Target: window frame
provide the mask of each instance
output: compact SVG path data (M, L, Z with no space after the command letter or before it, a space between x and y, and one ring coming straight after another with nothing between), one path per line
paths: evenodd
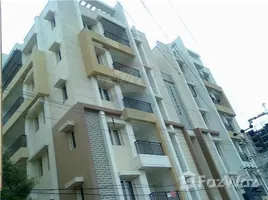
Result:
M69 137L70 147L71 151L75 149L77 147L77 143L76 142L74 130L73 130L69 133Z
M96 54L96 57L98 64L102 64L101 54L100 56L100 54Z
M54 15L50 21L52 31L53 29L54 31L55 26L56 28L56 22L55 17Z
M107 129L109 130L109 134L111 143L113 146L122 146L122 140L120 136L120 131L118 129L112 128Z
M92 27L93 29L92 25L85 23L83 23L84 27L85 28L91 31L92 31ZM89 29L89 27L90 27L90 28Z
M59 49L55 51L56 59L57 59L57 63L59 63L62 59L62 55L60 47Z
M42 157L37 160L38 169L38 173L39 177L42 177L44 174L43 161Z
M63 84L61 88L63 100L64 103L67 99L68 101L68 95L67 88L66 84Z
M123 192L124 199L127 200L135 200L136 198L135 199L135 194L133 186L132 181L128 180L122 180L120 181Z
M111 102L112 101L111 98L110 94L109 89L99 87L99 91L101 99L102 100Z
M37 115L34 119L34 124L35 132L39 132L38 131L40 128L39 115Z

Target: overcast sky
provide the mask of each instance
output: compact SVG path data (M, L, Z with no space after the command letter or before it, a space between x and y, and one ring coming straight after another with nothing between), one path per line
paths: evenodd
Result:
M180 35L187 47L196 51L200 54L205 65L210 68L218 84L222 86L237 114L237 118L242 128L248 127L247 119L263 111L262 103L268 103L267 81L268 41L268 1L254 0L170 0L174 6L173 8L179 13L195 39L192 38L172 8L168 0L143 0L156 20L169 38L167 39L141 4L139 0L120 0L128 13L129 22L140 30L146 33L152 48L156 40L164 42L170 41ZM47 0L2 0L3 20L2 26L3 30L3 52L8 54L16 42L21 43L23 39L31 27L34 21L34 17L38 15L47 2ZM117 0L102 0L110 5L114 5Z

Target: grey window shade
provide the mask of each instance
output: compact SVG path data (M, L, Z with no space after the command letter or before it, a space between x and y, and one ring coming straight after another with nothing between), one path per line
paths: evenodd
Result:
M111 33L119 37L125 39L123 40L128 40L128 39L125 29L119 26L114 23L103 18L100 20L103 26L104 32L106 32L106 31Z

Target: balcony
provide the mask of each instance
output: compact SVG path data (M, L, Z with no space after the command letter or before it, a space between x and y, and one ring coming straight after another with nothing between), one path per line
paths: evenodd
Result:
M124 102L124 106L127 108L129 108L142 111L144 112L153 113L153 111L150 103L134 99L128 97L124 97L123 102Z
M127 121L131 120L144 121L142 122L156 123L156 118L154 114L150 103L134 99L128 97L124 97L123 101L125 108L122 112L123 118L123 119Z
M118 62L114 62L113 65L114 69L118 70L131 75L136 77L141 78L139 70L136 69L123 64Z
M3 78L2 83L3 91L4 91L13 79L22 66L22 52L19 50L14 50L9 58L5 64L3 70L2 69L3 74Z
M228 131L234 132L234 129L232 125L227 123L224 123L225 127Z
M202 80L203 80L204 85L208 88L211 89L212 89L222 92L223 91L221 87L216 84L210 82L210 80L208 80L208 78L203 75L200 75Z
M150 199L151 200L180 200L179 195L180 194L176 191L172 192L154 192L150 194L149 193Z
M105 31L104 33L105 37L106 37L113 40L118 42L126 46L130 47L129 42L129 41L112 33L108 31Z
M26 135L21 135L9 148L9 149L5 151L4 156L9 157L11 161L15 163L24 159L27 159L28 157L27 140Z
M145 141L138 140L134 142L136 143L135 144L137 151L138 154L142 154L155 155L165 155L162 147L161 143Z
M3 125L7 124L6 123L13 115L18 109L24 101L24 97L19 97L15 102L4 116L2 120Z
M228 106L227 108L227 106L215 103L216 109L221 112L225 113L233 117L236 116L235 111L234 113L233 109Z
M17 100L8 113L4 116L3 121L4 126L3 127L3 134L6 134L11 127L15 125L18 120L24 116L24 115L36 101L39 97L48 96L49 94L48 82L48 78L45 59L45 53L36 49L31 55L25 64L21 68L9 85L10 88L13 88L20 84L29 88L34 85L34 88L26 92L30 97L23 100L21 96L20 100ZM11 90L7 90L3 95L3 103L8 102L10 97L9 94L13 94Z
M249 162L249 156L248 158L247 154L240 152L239 151L240 159L241 157L242 161L247 162Z
M218 99L216 99L210 96L212 101L213 101L214 104L222 105L220 103L220 100Z
M34 75L34 79L37 80L35 84L35 91L37 91L43 94L48 94L47 73L45 65L45 54L43 51L35 50L29 57L25 63L20 68L17 72L14 77L8 85L8 91L7 89L3 91L3 96L2 100L4 101L8 95L12 93L12 89L21 83L22 83L25 78L31 69L32 70L33 70Z
M134 144L135 144L136 148L138 154L134 158L132 165L130 165L134 167L133 170L142 170L161 169L167 169L171 168L171 165L168 156L166 156L162 147L161 143L155 142L137 140Z

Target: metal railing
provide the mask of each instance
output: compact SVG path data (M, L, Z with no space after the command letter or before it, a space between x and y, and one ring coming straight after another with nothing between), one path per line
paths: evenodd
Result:
M12 116L17 110L24 101L24 97L19 97L15 102L4 116L2 120L3 125L7 124L6 123Z
M154 192L150 194L149 193L150 200L180 200L179 195L180 194L176 191L172 192Z
M5 90L9 84L13 79L21 67L22 65L22 54L20 50L14 50L11 55L6 62L3 69L2 70L3 77L2 80L2 86L3 90Z
M212 97L211 98L213 102L214 103L220 105L221 105L220 102L220 100L218 99L216 99Z
M15 154L21 147L27 147L27 140L26 135L22 134L24 135L22 135L8 148L9 149L5 151L4 156L8 157L9 158Z
M128 108L134 109L146 112L153 113L153 111L150 103L134 99L128 97L124 97L123 99L124 105L127 109Z
M104 33L105 37L109 38L120 43L129 47L130 47L129 42L128 40L114 34L110 32L106 31Z
M113 62L113 65L114 69L118 70L131 75L135 76L139 78L141 78L139 70L136 69L123 64L118 62Z
M146 141L137 140L134 144L135 144L137 151L138 154L142 154L157 155L165 155L162 147L161 143Z
M230 124L224 123L225 126L228 131L234 131L234 129L232 125Z
M241 156L242 161L248 162L249 160L249 156L248 158L247 154L240 152L239 151L240 158Z

